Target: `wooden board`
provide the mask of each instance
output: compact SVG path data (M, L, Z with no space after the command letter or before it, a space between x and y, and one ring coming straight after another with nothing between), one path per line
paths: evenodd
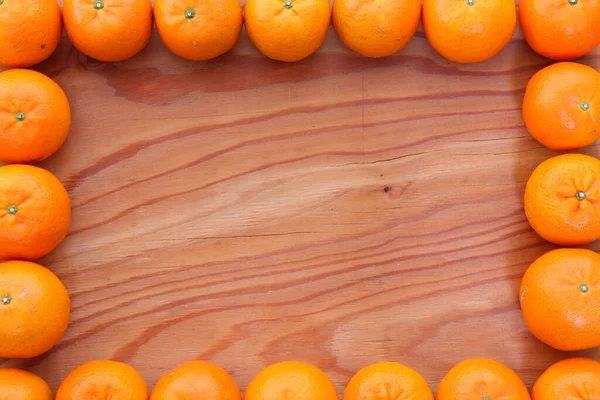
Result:
M554 154L529 137L519 114L525 86L532 74L549 63L531 52L519 32L502 54L489 62L466 66L445 61L429 47L422 32L399 54L379 61L363 58L345 49L331 30L322 50L309 59L292 65L270 61L254 50L245 33L233 52L213 61L192 64L169 53L155 33L147 49L130 61L114 64L97 63L79 54L65 38L56 53L38 69L58 81L71 99L74 114L73 129L65 146L42 166L51 170L65 183L73 202L73 223L66 242L42 261L63 279L73 298L72 322L66 336L52 352L33 360L0 362L29 368L57 387L69 371L87 360L108 358L128 362L139 370L151 387L167 369L191 359L207 359L224 366L243 389L260 369L279 360L296 359L319 365L332 377L340 393L355 370L380 360L397 360L421 371L434 390L447 370L455 363L469 357L492 357L513 367L530 387L546 366L570 354L552 350L533 338L522 321L517 294L523 272L534 259L553 247L531 232L521 207L525 182L536 165ZM582 61L600 68L600 50ZM579 353L599 359L599 350ZM598 145L586 151L598 155Z

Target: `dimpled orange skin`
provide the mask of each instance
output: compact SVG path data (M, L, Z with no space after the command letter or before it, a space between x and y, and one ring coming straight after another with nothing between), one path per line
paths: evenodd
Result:
M381 1L377 0L335 0L333 4L332 19L334 28L343 43L352 50L364 56L375 58L389 56L399 51L407 45L414 35L420 22L421 8L420 0Z
M343 400L372 400L405 399L433 400L433 395L426 381L417 371L396 362L381 362L362 368L352 377L345 390Z
M565 154L548 159L541 163L533 172L527 183L525 192L524 205L526 216L531 226L542 238L556 244L566 246L575 246L588 244L600 238L600 160L590 156L578 154ZM577 199L578 192L583 193L585 197L581 200Z
M271 59L287 62L294 62L299 61L311 55L322 45L331 21L331 12L328 0L288 0L292 3L290 8L285 7L286 0L247 0L244 17L249 38L258 50Z
M0 73L0 160L6 163L25 163L42 160L50 156L60 148L69 133L71 122L71 114L69 102L65 93L53 80L40 73L30 70L15 69L5 71Z
M533 386L532 395L533 400L592 400L600 398L600 362L585 358L572 358L557 362L551 366L541 375Z
M49 386L43 379L32 373L23 370L10 368L2 368L0 371L0 400L53 400L52 392Z
M165 45L175 54L183 58L194 61L202 61L217 57L231 50L239 39L243 23L242 9L238 0L156 0L154 7L155 20L158 32ZM186 16L190 11L194 12Z
M582 249L557 249L542 255L527 270L521 283L520 300L523 317L529 329L539 340L559 350L568 351L582 350L600 346L600 265L600 255L590 250Z
M115 62L127 60L141 51L147 44L151 36L153 25L153 12L150 0L64 0L63 13L65 29L69 38L77 50L90 57L103 62ZM99 9L95 8L95 4L99 2L103 6Z
M480 400L484 399L495 400L529 400L530 396L526 386L518 375L511 369L502 363L489 359L469 359L456 364L441 381L436 394L436 400Z
M575 59L592 51L600 42L600 2L596 0L577 0L575 4L570 4L568 0L521 0L519 4L519 16L521 29L527 42L534 51L543 56L558 61L566 61Z
M15 259L34 260L42 257L54 250L67 234L70 224L71 212L69 196L61 182L50 172L34 166L18 164L14 164L0 167L0 260L11 260Z
M86 362L71 372L61 384L57 392L56 400L148 400L148 390L143 378L135 369L128 365L120 362L103 360Z
M7 358L29 358L38 356L48 351L62 338L69 324L70 312L70 300L67 290L59 279L49 270L37 264L24 261L8 261L0 264L0 319L2 323L0 327L0 357Z
M220 367L209 362L201 361L193 361L183 364L173 369L159 379L151 395L151 400L241 400L241 394L239 389L229 374Z
M274 364L262 370L250 383L245 391L244 400L338 400L336 389L330 379L319 369L311 365L305 363L292 361L287 361Z
M26 68L31 67L47 59L55 50L59 43L62 32L62 20L60 8L56 0L4 0L0 7L0 66L7 68Z
M472 0L473 4L469 6L468 0L424 0L423 9L423 26L426 37L433 48L447 59L459 63L472 63L485 61L498 54L510 41L516 28L516 8L513 0Z
M525 94L523 106L523 116L526 126L533 137L548 148L559 151L578 149L593 144L600 136L600 72L586 65L568 62L564 62L551 65L537 72L528 83Z

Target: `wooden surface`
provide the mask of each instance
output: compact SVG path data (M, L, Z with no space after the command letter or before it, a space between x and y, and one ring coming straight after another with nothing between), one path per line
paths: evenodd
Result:
M452 64L433 53L421 31L404 51L387 59L370 60L346 51L332 31L320 52L297 64L274 63L258 53L244 35L232 53L212 61L192 64L169 53L155 33L149 46L131 61L115 64L100 64L77 53L65 38L52 58L37 68L61 83L73 104L73 129L65 146L43 165L65 182L73 202L73 225L65 242L42 262L62 277L73 298L72 322L65 337L53 351L35 360L0 362L1 366L22 365L42 375L55 389L68 372L86 360L109 358L130 363L141 372L151 387L168 368L192 359L209 359L228 369L242 389L260 369L279 360L298 359L318 365L330 375L341 393L351 375L364 365L383 360L397 360L420 371L434 389L453 363L469 357L491 357L508 364L522 376L529 388L547 365L570 354L552 350L532 337L522 321L517 294L523 272L536 257L553 248L530 230L521 208L525 181L538 163L554 154L529 137L519 113L527 79L549 62L533 54L518 33L502 54L489 62L468 66ZM600 50L582 61L600 68ZM579 353L599 359L600 350ZM598 145L585 152L598 155Z

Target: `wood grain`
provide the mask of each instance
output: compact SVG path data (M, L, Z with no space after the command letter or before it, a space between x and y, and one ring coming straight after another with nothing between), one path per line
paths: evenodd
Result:
M356 370L375 361L395 360L420 370L434 390L447 370L457 361L472 357L492 357L513 367L529 386L554 361L570 356L539 343L526 329L519 310L518 289L523 272L534 259L552 248L529 228L522 210L523 187L534 166L554 154L529 137L519 113L527 79L549 62L533 54L518 33L502 54L487 63L466 66L450 63L433 52L420 31L406 49L395 56L379 60L365 59L346 50L331 31L321 51L304 61L290 65L269 61L253 48L245 34L233 52L210 62L190 63L170 54L155 34L147 48L132 60L115 64L100 64L77 53L65 38L52 58L37 68L55 79L68 93L74 112L74 125L66 145L42 166L54 172L66 185L73 201L73 222L69 236L55 252L41 261L63 279L73 298L72 323L63 341L51 352L34 360L0 362L29 368L57 387L69 371L87 360L108 358L128 362L141 372L151 387L168 368L192 359L212 360L230 371L242 389L267 364L292 358L319 365L331 376L340 392ZM600 68L600 50L581 61ZM578 353L600 359L600 350ZM585 151L598 156L598 145Z

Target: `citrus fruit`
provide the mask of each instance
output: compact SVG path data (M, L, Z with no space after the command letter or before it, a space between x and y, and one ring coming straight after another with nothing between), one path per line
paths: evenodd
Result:
M69 102L65 93L53 80L36 71L20 69L12 69L0 73L0 161L7 163L24 163L41 160L47 158L60 148L66 138L70 128L71 120L71 115Z
M578 154L565 154L548 159L543 162L534 170L527 183L525 192L524 205L527 218L532 227L542 238L559 245L572 246L587 244L600 238L600 160L590 156Z
M333 4L332 17L334 28L341 40L347 47L364 56L376 58L392 55L405 47L414 35L420 22L421 8L421 0L365 0L335 0Z
M38 356L48 351L62 338L69 324L70 312L70 300L67 290L59 279L49 270L37 264L24 261L7 261L0 264L0 321L0 357L9 358L29 358Z
M65 189L57 178L50 172L40 168L28 165L14 164L0 167L0 260L8 260L17 259L34 260L43 256L54 250L67 234L70 223L71 210L69 197Z
M156 0L154 7L154 14L158 32L165 45L175 54L186 59L196 61L207 60L220 56L233 48L239 38L243 23L242 9L238 0Z
M150 0L64 0L63 10L64 26L69 38L77 50L94 59L106 62L116 62L128 59L140 52L147 44L151 36L153 24L153 12Z
M338 400L336 389L330 379L319 369L311 365L305 363L292 361L286 361L274 364L264 369L251 381L246 390L244 400L279 400L283 399L306 400Z
M582 56L593 50L600 42L600 3L596 0L521 0L519 4L519 16L521 29L527 42L534 51L543 56L558 61L568 61Z
M148 400L148 393L146 385L143 378L135 369L128 365L120 362L101 360L86 362L71 372L61 384L57 392L56 400Z
M533 386L532 397L535 400L592 400L600 398L600 362L585 358L572 358L557 362L551 366L544 372Z
M392 399L408 399L433 400L433 395L425 380L419 373L412 369L396 362L380 362L368 366L361 369L352 377L345 390L343 400L369 400Z
M328 0L247 0L244 17L247 31L250 39L257 49L271 59L287 62L293 62L301 60L309 56L319 48L324 40L331 21L331 12Z
M62 21L60 8L56 0L0 0L0 66L8 68L25 68L33 66L47 59L55 50L59 43L62 31Z
M520 293L521 307L526 324L532 333L543 342L557 349L568 351L581 350L600 346L600 278L600 255L590 250L582 249L557 249L542 255L527 270L522 281Z
M159 379L152 393L151 400L241 400L241 394L239 389L229 374L220 367L209 362L201 361L192 361L181 365L173 369Z
M528 129L534 138L547 147L554 150L573 150L593 144L600 136L600 73L594 69L585 65L568 62L561 62L547 67L536 73L529 82L526 89L523 106L523 118Z
M458 63L472 63L485 61L498 54L510 41L516 28L516 12L514 0L424 0L423 7L423 26L426 37L433 48L445 58Z
M10 368L2 368L0 371L0 400L53 400L52 392L49 386L43 379L32 373L23 370Z
M456 364L441 381L436 394L436 400L530 400L529 392L520 377L511 369L502 363L489 359L469 359Z

